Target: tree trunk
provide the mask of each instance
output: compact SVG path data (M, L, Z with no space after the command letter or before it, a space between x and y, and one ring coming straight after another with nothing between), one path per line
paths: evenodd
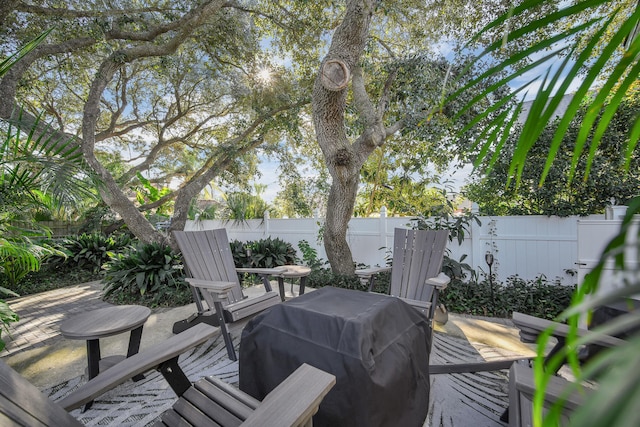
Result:
M322 150L332 181L327 207L324 237L324 243L330 265L335 273L349 275L354 273L355 267L346 238L348 224L353 212L358 187L360 170L367 158L384 138L384 129L381 125L381 119L368 99L364 88L364 84L358 65L366 44L371 18L377 2L364 0L353 0L348 2L343 20L334 33L329 51L321 64L315 81L312 98L313 117L317 140ZM345 130L344 118L349 76L353 76L354 94L357 108L367 123L364 134L351 144Z
M360 167L344 167L340 174L342 179L339 181L334 177L330 190L328 199L324 235L324 243L327 256L333 271L340 274L354 274L355 266L353 261L352 254L346 239L346 235L349 221L352 216L358 187Z

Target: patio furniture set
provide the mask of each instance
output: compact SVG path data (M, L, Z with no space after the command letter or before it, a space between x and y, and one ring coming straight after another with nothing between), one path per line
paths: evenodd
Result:
M304 295L305 282L310 270L299 265L270 269L238 269L234 265L225 229L190 232L175 232L175 238L183 254L197 309L195 315L174 326L174 337L138 353L143 326L149 314L148 309L134 306L114 307L70 318L61 325L61 332L66 338L87 340L88 382L61 400L53 403L0 360L0 425L81 425L66 412L90 403L98 396L130 379L139 379L146 371L159 370L179 398L171 410L164 413L159 425L239 425L286 426L309 425L346 426L423 425L429 401L429 375L504 369L510 369L510 425L526 425L531 418L532 373L528 365L507 359L495 362L429 366L432 337L432 321L438 302L438 293L448 285L448 278L440 273L448 235L446 231L432 231L395 229L390 296L328 287ZM240 381L239 390L213 377L204 378L192 384L179 366L178 359L181 354L209 340L222 336L230 359L236 361L237 357L226 325L252 316L242 333L239 365ZM100 359L99 338L131 331L127 357ZM528 343L549 326L549 322L514 313L514 321L521 330L521 339ZM255 274L262 278L265 294L245 299L237 276L242 273ZM299 296L284 303L284 278L300 278ZM356 272L371 292L375 275L384 269L367 269ZM278 279L279 293L272 290L268 277ZM621 339L603 339L603 345L619 345ZM556 329L560 344L566 329ZM560 387L563 380L556 378L551 385Z

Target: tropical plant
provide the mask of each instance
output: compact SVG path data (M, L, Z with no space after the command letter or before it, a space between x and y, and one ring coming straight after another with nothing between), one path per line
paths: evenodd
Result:
M236 241L232 244L232 248L237 267L271 268L288 264L295 264L297 259L295 249L290 243L286 242L279 238L275 238L267 237L267 238L249 242L242 244Z
M444 229L449 231L448 237L450 242L457 241L458 245L462 245L465 239L465 236L471 232L471 226L474 221L481 226L481 221L476 213L468 210L461 213L453 214L453 205L451 201L445 197L447 207L442 209L436 215L421 215L413 219L412 223L413 229L426 230L440 230ZM450 251L447 247L443 262L442 271L455 281L461 281L469 275L471 279L475 279L476 273L470 265L464 261L468 255L464 254L457 260L450 257Z
M541 0L522 1L479 32L478 38L505 24L508 28L501 40L497 40L480 53L480 58L501 57L503 45L511 48L483 74L461 90L467 90L487 76L505 72L500 84L515 83L517 89L485 112L485 116L503 105L513 101L525 91L539 85L529 113L515 144L506 185L519 183L531 149L554 115L560 99L571 90L575 90L573 98L558 122L539 181L544 183L560 150L563 136L583 101L589 105L577 133L568 177L569 181L589 176L604 134L624 98L637 89L640 70L640 4L635 1L584 0L573 3L560 3L557 9L540 13L540 7L550 2ZM585 342L577 339L577 326L595 306L616 299L632 296L640 291L640 273L636 270L628 271L628 286L604 296L595 296L605 263L611 258L618 269L629 269L627 245L640 246L640 231L632 229L633 215L640 212L640 197L631 200L619 234L607 246L598 264L578 287L570 307L557 318L569 322L572 332L563 350L553 358L551 367L546 372L543 368L543 352L549 333L539 341L539 350L534 369L537 389L534 399L534 425L558 425L562 399L545 417L543 413L545 386L551 373L564 356L569 360L577 378L571 387L579 387L582 380L597 378L600 385L576 411L571 419L571 425L590 426L636 425L640 422L637 405L640 372L637 368L640 340L637 333L624 345L603 353L580 367L577 349ZM513 109L492 119L477 142L480 152L475 166L492 168L524 105L522 100L513 103ZM593 332L614 334L628 328L640 326L640 316L637 311L612 320ZM640 114L630 119L629 133L624 136L626 165L628 168L640 137ZM542 66L544 70L538 78L518 87L516 80L535 66ZM536 16L536 20L525 26L509 26L510 22L522 15ZM500 85L490 87L460 110L461 115ZM534 37L534 43L518 43L525 37L550 29L548 36ZM577 177L578 165L583 153L586 157L583 177ZM524 58L537 58L524 66L518 66Z
M77 267L91 270L96 274L102 269L103 265L111 259L111 254L124 252L132 243L132 238L126 234L111 235L107 236L98 232L88 234L86 233L76 236L66 237L56 245L67 254L62 260L60 257L53 257L50 262L64 263L69 268Z
M264 218L264 213L272 208L260 197L259 191L256 195L243 192L235 192L227 195L226 200L226 214L228 218L238 222L243 222L249 219L259 219Z
M440 301L452 312L506 318L510 317L514 311L548 319L554 319L569 306L576 287L564 285L558 281L549 280L541 275L533 280L525 280L517 276L509 276L504 283L494 283L485 275L482 280L452 281L440 296Z
M105 275L103 279L105 298L120 301L143 301L153 306L162 305L177 305L188 302L192 299L188 286L185 282L181 256L173 251L169 246L156 243L146 244L141 243L125 252L111 254L111 260L105 264Z
M5 138L0 147L0 232L3 236L0 240L0 273L6 276L11 284L15 284L18 280L30 271L34 271L39 268L41 255L49 250L49 247L35 245L25 236L15 235L16 228L11 222L24 218L22 210L26 205L32 207L34 202L40 200L37 195L44 195L48 191L41 191L43 187L35 185L38 181L30 167L36 166L35 170L42 165L29 156L29 148L47 151L46 147L37 143L33 144L29 142L36 140L30 133L26 140L24 150L22 146L23 142L18 133L14 134L10 124L6 128ZM44 40L49 32L45 32L26 44L17 52L0 62L0 77L4 76L16 62L25 56ZM18 320L17 314L11 310L4 300L0 298L0 334L9 324ZM1 287L0 294L5 295L18 296L14 292ZM0 338L0 350L4 349L5 343ZM54 187L53 195L61 195ZM37 129L37 120L32 129ZM49 160L44 164L52 164Z
M31 41L27 43L23 46L16 52L10 55L6 58L0 61L0 77L4 76L11 68L14 64L30 52L45 39L52 30L47 30Z
M5 299L0 299L0 352L4 349L6 345L4 341L1 337L3 332L10 333L8 328L10 324L18 321L19 317L9 306L4 300ZM20 296L12 291L6 288L0 287L0 296L11 296L15 297Z
M10 287L15 288L16 284L30 272L34 272L39 270L42 262L46 257L53 256L65 257L66 255L49 244L43 243L33 243L32 240L25 236L21 237L17 236L10 239L0 238L0 274L6 278Z
M48 236L50 232L35 220L44 211L58 211L68 207L75 207L85 200L94 196L88 185L83 179L87 177L80 150L72 146L70 141L43 135L40 131L49 127L37 118L32 124L32 131L25 134L18 125L12 121L6 123L4 139L0 143L0 231L3 235L0 245L2 273L8 277L10 284L14 284L27 273L39 269L42 257L55 254L62 255L49 245L35 243L31 238ZM17 122L23 118L19 114Z
M323 262L318 256L317 250L309 244L309 242L305 240L301 240L298 244L298 248L299 248L302 254L302 261L306 266L310 267L312 271L319 269L326 264L326 261Z
M329 268L320 268L322 269L313 270L308 277L306 286L314 288L319 288L327 286L363 291L367 291L367 285L363 284L356 275L348 275L336 274ZM375 290L383 289L376 286ZM378 285L378 281L376 281L376 285Z
M139 171L136 175L141 186L135 188L136 196L137 201L142 205L146 203L152 203L160 201L171 193L171 190L167 187L165 187L158 189L153 185L149 179L145 178ZM173 202L169 203L164 203L155 209L155 213L168 218L173 209Z

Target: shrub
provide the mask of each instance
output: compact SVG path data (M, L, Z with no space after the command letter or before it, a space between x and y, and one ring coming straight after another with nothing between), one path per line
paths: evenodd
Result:
M328 261L322 261L318 256L317 250L310 245L307 240L302 240L298 243L298 247L302 254L302 262L313 270L318 270L324 265L328 264Z
M125 251L133 242L132 238L125 234L113 235L107 236L101 233L96 233L86 234L66 238L57 244L58 248L67 254L66 258L56 256L49 258L48 263L55 265L60 269L72 269L76 267L83 269L88 269L97 274L101 271L103 264L110 260L109 253L119 253Z
M318 288L327 286L331 286L340 288L366 291L367 287L361 283L357 276L351 276L334 274L331 269L316 269L311 272L307 279L307 287Z
M539 317L552 319L569 306L575 286L568 286L548 280L543 276L527 281L517 276L510 276L505 284L497 283L491 284L486 278L480 282L471 281L467 282L453 281L440 295L440 301L452 312L486 316L510 318L513 311L517 311Z
M46 262L42 264L40 270L29 273L18 282L13 289L17 293L22 296L31 295L37 293L97 280L101 278L99 274L89 270L77 268L69 268L65 267L61 269L56 265L52 265ZM7 281L0 277L0 286L8 286Z
M236 267L243 267L272 268L289 264L295 264L297 260L295 248L289 243L277 238L273 239L269 236L268 238L244 243L235 240L230 243L233 256Z
M105 298L118 303L128 303L133 302L153 306L178 306L191 302L192 296L189 288L184 279L184 274L180 255L173 252L169 246L154 243L150 244L140 244L124 253L115 253L105 267L105 274L103 280L105 287Z
M0 299L0 352L5 348L5 343L1 336L3 331L9 333L9 324L19 321L19 317L10 307L4 300L5 299ZM8 289L0 287L0 296L19 296L16 293Z
M247 252L247 246L242 242L238 240L234 240L230 242L231 251L234 259L234 263L237 268L248 267L251 265L249 256Z

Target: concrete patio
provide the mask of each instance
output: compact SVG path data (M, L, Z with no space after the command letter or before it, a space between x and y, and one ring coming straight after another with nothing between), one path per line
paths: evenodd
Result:
M84 371L86 367L86 347L84 341L66 339L59 334L59 323L68 316L107 306L100 298L101 287L98 281L11 300L10 305L20 316L20 322L11 326L11 337L5 336L7 346L0 357L54 400L59 399L84 382ZM499 417L507 404L507 371L472 374L432 375L429 413L424 426L502 426ZM446 325L437 325L431 357L432 364L494 359L519 355L530 356L534 354L532 348L519 342L518 332L507 319L481 319L450 314ZM115 425L144 426L149 425L176 400L176 396L158 372L146 374L145 380L123 384L97 400L91 409L83 413L77 410L71 413L86 425ZM215 375L229 383L238 385L238 363L229 360L222 339L218 338L199 347L181 357L180 363L189 378L195 380L206 375ZM171 337L173 323L187 317L196 311L194 303L180 308L155 310L145 324L140 350ZM123 334L101 340L103 355L126 353L127 338ZM237 351L245 322L234 323L230 328ZM261 291L260 287L247 289L247 293Z

